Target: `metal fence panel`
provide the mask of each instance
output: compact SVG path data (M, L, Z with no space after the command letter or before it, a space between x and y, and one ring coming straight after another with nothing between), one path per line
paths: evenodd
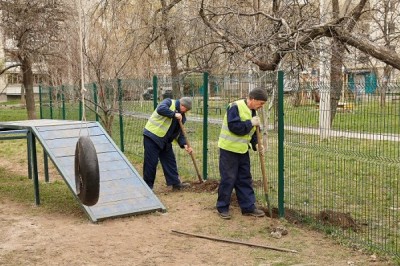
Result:
M381 87L376 88L376 93L367 93L363 89L352 88L351 84L345 83L342 91L349 92L342 94L332 123L324 123L321 119L329 119L320 116L323 111L322 97L317 94L328 92L334 84L316 84L291 92L285 96L285 196L286 212L322 225L333 234L345 236L355 242L394 254L399 254L400 224L399 191L400 161L399 163L400 141L400 103L397 96L389 94L382 98L379 94ZM321 128L328 124L331 128Z
M286 76L283 89L284 134L279 134L277 101L278 95L277 72L265 73L238 73L209 77L207 87L203 83L203 74L186 75L175 80L164 78L149 80L134 80L111 81L102 85L94 84L87 85L86 108L88 120L101 119L105 112L112 112L115 116L112 122L112 136L116 142L121 144L127 157L139 165L143 162L143 128L154 108L154 104L166 97L178 98L180 94L193 98L192 110L187 115L188 121L185 127L199 165L203 165L206 157L205 172L208 179L219 179L217 142L222 121L227 105L234 100L245 97L252 88L262 86L268 90L270 99L260 113L265 124L266 147L265 160L269 184L269 197L274 208L284 201L286 218L319 225L332 234L344 237L350 241L391 254L400 255L400 208L399 204L400 172L400 88L399 84L391 83L377 86L373 91L364 84L344 83L333 84L292 82L292 77ZM41 91L41 118L68 119L79 119L79 89L69 86L57 88L43 87ZM196 181L196 174L190 158L181 148L174 144L180 174L183 179ZM250 152L254 185L260 204L265 204L259 158L256 152ZM333 114L323 101L334 86L342 86L340 98L332 123L323 114ZM278 202L279 175L278 146L279 140L284 140L284 184L282 202ZM180 89L179 95L170 90L177 83ZM123 127L115 118L122 113ZM123 91L122 97L118 97L118 85ZM158 90L153 94L147 92L154 87ZM99 117L94 114L95 109Z

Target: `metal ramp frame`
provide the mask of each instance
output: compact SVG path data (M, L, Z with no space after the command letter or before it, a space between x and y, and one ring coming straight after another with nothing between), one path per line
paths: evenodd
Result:
M25 120L27 121L0 122L0 128L3 130L27 130L28 146L28 162L29 174L33 173L36 205L40 204L36 151L36 139L39 141L43 148L45 155L45 172L47 169L47 162L46 155L50 158L75 197L78 201L92 222L95 222L109 218L126 216L157 211L166 211L166 209L153 192L142 179L136 170L103 128L98 122L89 122L61 120ZM96 149L99 163L100 175L100 190L98 203L93 206L86 206L82 204L76 194L74 164L75 149L78 138L85 135L89 135ZM46 181L48 181L48 177L46 173Z

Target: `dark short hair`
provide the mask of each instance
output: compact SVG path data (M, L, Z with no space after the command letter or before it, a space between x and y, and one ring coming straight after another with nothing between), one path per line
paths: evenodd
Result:
M268 97L266 89L258 87L253 89L252 89L249 94L249 98L252 99L266 101L268 100Z

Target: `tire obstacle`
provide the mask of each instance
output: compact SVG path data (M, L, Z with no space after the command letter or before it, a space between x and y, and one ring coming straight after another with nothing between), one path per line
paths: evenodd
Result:
M43 147L44 154L50 158L75 197L92 222L96 222L109 218L121 217L157 211L167 211L164 206L143 180L140 175L98 122L89 122L58 120L44 120L32 120L8 122L0 122L0 129L5 130L27 130L28 146L31 156L28 155L28 162L29 172L33 174L36 204L40 204L36 151L36 138ZM89 137L82 137L79 130L88 130ZM84 180L78 177L93 175L89 178ZM94 162L97 158L98 163ZM45 165L45 173L47 170Z

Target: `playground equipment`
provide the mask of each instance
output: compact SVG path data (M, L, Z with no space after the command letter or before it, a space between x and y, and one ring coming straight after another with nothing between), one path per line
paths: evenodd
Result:
M49 157L59 172L73 194L92 222L95 222L109 218L126 216L143 213L158 211L165 211L166 209L153 192L145 183L136 170L125 156L98 122L89 122L58 120L25 120L27 121L0 122L0 127L2 131L13 130L26 130L28 150L28 169L32 176L34 183L35 197L36 205L40 204L37 160L36 149L36 139L39 141L43 148L45 158L44 163L47 164L47 157ZM99 168L100 180L100 188L99 197L97 203L92 206L88 206L82 203L78 196L75 181L75 172L74 170L76 145L80 134L81 123L85 123L84 127L88 129L94 146L97 153ZM47 166L45 169L46 181L48 181Z

